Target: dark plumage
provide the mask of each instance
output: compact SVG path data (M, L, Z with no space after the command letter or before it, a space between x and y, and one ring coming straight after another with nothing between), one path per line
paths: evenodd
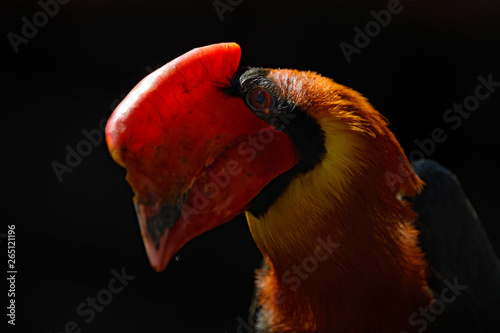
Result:
M443 301L445 307L441 314L437 315L433 325L437 332L491 332L495 328L500 329L500 262L488 238L474 209L465 194L456 176L435 161L422 160L412 164L415 171L426 184L422 192L413 199L413 208L418 214L417 227L420 231L420 243L429 265L428 284L438 299L449 283L456 283L467 287L451 302L447 303Z

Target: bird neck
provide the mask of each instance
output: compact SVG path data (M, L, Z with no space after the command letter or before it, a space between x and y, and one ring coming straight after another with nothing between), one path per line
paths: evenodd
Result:
M326 158L315 169L292 180L287 189L268 210L264 215L258 218L247 211L247 218L252 235L270 266L258 274L258 293L264 316L271 331L337 331L342 332L410 330L408 320L412 313L429 303L430 295L425 276L426 265L417 241L417 232L413 226L416 213L396 194L413 195L420 190L421 182L416 175L410 174L394 188L387 184L387 172L398 172L401 163L408 163L405 157L401 162L393 163L403 153L393 137L377 137L376 145L370 143L365 134L354 132L344 123L332 123L328 129ZM385 139L396 142L389 146Z

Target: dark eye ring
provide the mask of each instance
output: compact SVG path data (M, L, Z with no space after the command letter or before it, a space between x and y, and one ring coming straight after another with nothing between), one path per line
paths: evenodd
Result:
M257 110L267 110L273 107L275 103L275 99L271 92L266 89L262 87L254 87L247 93L246 97L246 101L248 105Z

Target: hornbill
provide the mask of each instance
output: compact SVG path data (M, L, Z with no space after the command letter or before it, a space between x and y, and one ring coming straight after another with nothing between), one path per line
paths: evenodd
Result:
M359 93L315 73L294 70L239 67L241 49L236 43L221 43L195 49L171 61L142 80L112 113L106 128L106 139L112 158L127 170L127 180L135 193L134 202L147 255L153 268L161 272L178 250L191 239L244 212L252 235L264 258L265 264L256 274L255 329L262 332L421 332L432 328L437 332L486 331L498 324L500 304L500 263L477 216L454 175L436 162L421 160L411 164L382 116Z

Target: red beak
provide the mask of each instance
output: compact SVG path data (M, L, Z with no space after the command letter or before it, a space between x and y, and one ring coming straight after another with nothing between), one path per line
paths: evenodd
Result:
M297 156L289 137L252 113L241 98L226 95L219 89L231 79L239 66L240 48L236 43L223 43L195 49L173 60L149 75L136 86L114 111L106 126L106 139L110 153L116 162L128 170L127 179L135 194L134 201L146 250L152 267L161 272L173 256L187 241L204 232L232 219L247 208L248 204L270 181L296 164Z

